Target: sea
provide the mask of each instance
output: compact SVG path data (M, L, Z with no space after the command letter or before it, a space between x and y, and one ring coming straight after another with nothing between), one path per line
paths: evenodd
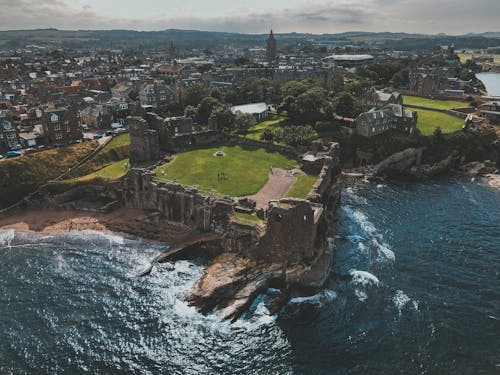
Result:
M500 97L500 73L478 73L480 74L476 74L476 77L483 82L486 88L486 90L490 96Z
M137 277L167 245L116 234L105 234L91 231L43 234L5 230L0 231L0 374L440 374L500 374L500 192L477 180L442 179L424 183L389 182L383 180L372 182L360 181L345 186L335 220L337 249L330 279L323 291L313 296L293 299L277 314L271 316L265 307L266 295L259 296L246 314L233 324L219 320L212 314L202 316L184 302L184 297L203 272L205 261L200 259L158 265L148 277Z

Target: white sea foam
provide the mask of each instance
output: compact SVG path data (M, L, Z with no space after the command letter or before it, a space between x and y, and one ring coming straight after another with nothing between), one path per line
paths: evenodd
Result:
M405 305L407 305L411 300L403 291L399 290L397 290L394 295L392 299L393 302L400 314Z
M376 259L381 262L387 261L391 262L395 262L395 254L390 248L389 244L386 243L382 234L378 233L377 229L364 213L359 210L352 209L351 207L343 207L344 212L358 225L364 233L364 237L356 234L346 237L352 242L358 243L358 250L366 250L367 246L366 243L362 243L366 236L369 240L370 245L374 247L376 251ZM361 242L363 246L359 246Z
M305 303L319 305L324 305L336 299L338 294L332 290L325 289L319 293L312 296L304 297L298 297L292 298L289 302L289 304L300 304Z
M355 286L355 293L358 299L362 302L366 301L368 297L368 288L378 287L380 283L378 278L374 275L366 271L350 270L350 274L352 277L352 282Z
M12 245L11 244L15 237L16 233L13 229L8 229L6 230L0 230L0 246L5 247L3 246L9 247Z
M395 256L394 252L390 249L386 243L381 243L376 239L372 239L372 243L375 245L378 252L378 259L381 260L381 258L385 258L384 259L392 262L395 261Z

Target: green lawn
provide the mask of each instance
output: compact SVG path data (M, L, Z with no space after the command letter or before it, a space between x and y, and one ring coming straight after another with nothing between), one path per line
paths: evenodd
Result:
M108 148L116 148L118 147L130 145L130 135L129 133L125 133L114 137L113 138L105 147Z
M436 127L440 127L443 133L451 133L462 129L464 121L460 118L443 113L433 111L425 110L418 110L418 118L417 127L423 135L432 135Z
M237 220L243 223L253 225L262 224L263 222L255 213L249 214L251 213L246 213L236 212L236 216Z
M124 167L124 163L129 163L129 159L124 159L117 162L112 163L97 171L87 176L82 178L85 179L91 177L97 177L114 180L120 178L125 175L127 171Z
M270 167L289 168L298 165L295 159L276 152L270 152L262 148L243 146L221 146L212 148L202 149L177 154L172 162L158 167L155 171L157 178L165 180L171 180L175 179L181 183L188 186L197 185L200 190L207 191L215 189L218 193L233 196L242 196L255 194L264 186L267 181ZM212 156L219 150L224 152L226 156L220 157ZM217 176L223 171L228 177L222 179ZM160 172L165 170L165 176Z
M307 175L302 175L296 174L297 181L286 195L286 197L290 197L294 198L305 199L312 188L317 179L317 176Z
M257 124L250 128L246 136L246 138L257 140L260 140L260 137L263 133L266 128L273 126L275 126L284 120L284 117L279 116L279 117L274 118L269 120L263 121Z
M420 97L410 96L403 96L403 103L406 105L410 105L421 106L431 108L442 109L446 109L466 107L470 105L466 102L459 101L453 100L438 100Z

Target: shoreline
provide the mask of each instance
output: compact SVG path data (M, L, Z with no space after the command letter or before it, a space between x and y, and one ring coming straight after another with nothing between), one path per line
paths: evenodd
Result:
M100 213L70 210L51 210L29 209L0 218L0 230L6 230L10 229L27 232L50 233L57 233L74 231L93 230L105 233L120 233L152 241L156 241L170 244L186 241L198 233L177 223L159 221L156 215L149 215L142 210L121 208L109 213Z

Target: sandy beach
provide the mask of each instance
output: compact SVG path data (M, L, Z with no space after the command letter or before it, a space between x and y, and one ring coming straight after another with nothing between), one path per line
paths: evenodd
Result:
M192 230L180 224L166 222L157 220L157 216L146 214L140 210L122 208L107 214L78 211L38 210L29 210L10 216L0 218L0 229L13 229L21 231L30 231L48 233L84 230L94 230L98 231L123 233L151 240L170 243L183 241L191 237L195 234Z

